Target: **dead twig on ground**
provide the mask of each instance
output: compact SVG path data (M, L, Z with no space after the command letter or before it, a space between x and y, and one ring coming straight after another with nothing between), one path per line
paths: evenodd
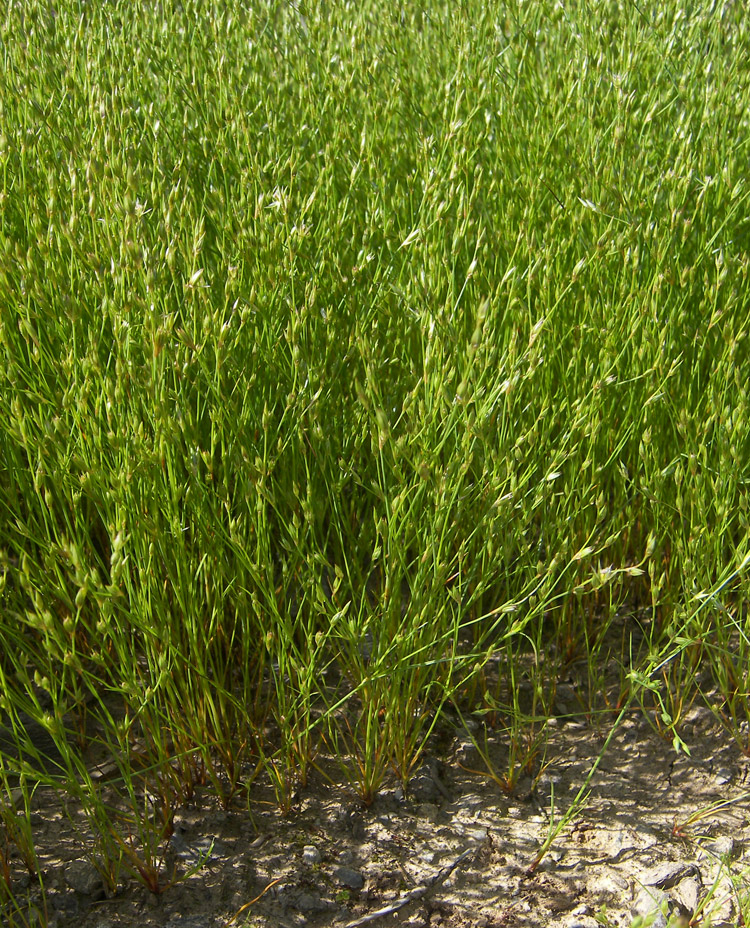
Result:
M457 869L469 859L474 856L487 840L486 838L462 852L452 863L443 868L425 883L404 895L394 902L381 909L348 923L344 928L359 928L374 921L379 918L393 914L411 903L424 898L430 894L440 885Z

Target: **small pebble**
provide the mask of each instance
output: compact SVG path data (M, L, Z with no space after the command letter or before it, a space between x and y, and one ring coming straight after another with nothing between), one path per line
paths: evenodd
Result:
M175 915L169 919L165 928L207 928L207 922L205 916L191 915Z
M644 887L636 899L633 910L633 914L647 920L652 928L667 928L667 916L669 897L667 893L657 888L648 888Z
M347 867L339 867L334 872L334 877L341 885L354 890L359 890L363 888L365 880L362 874Z
M304 846L302 853L303 862L311 866L318 864L321 860L321 854L317 847L313 846Z
M692 913L697 910L702 890L701 880L696 877L691 877L680 882L674 891L674 895L684 911Z
M327 911L329 907L327 903L322 900L318 894L306 892L302 892L297 896L294 907L299 911L303 913L314 913Z
M720 858L733 858L736 854L735 840L730 835L716 837L705 845L705 850L710 854Z
M104 895L104 889L102 879L98 871L88 860L75 860L68 864L64 874L67 885L75 891L98 899Z

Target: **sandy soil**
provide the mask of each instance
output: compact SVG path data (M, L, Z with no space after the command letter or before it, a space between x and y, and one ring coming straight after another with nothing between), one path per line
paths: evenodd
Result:
M178 812L164 867L181 874L203 858L199 871L155 896L132 878L108 896L86 853L85 831L64 815L52 792L37 792L34 825L47 892L49 924L62 928L199 928L358 925L463 928L486 926L629 926L635 915L654 913L653 925L703 925L738 926L741 922L739 879L750 874L750 765L707 709L693 708L681 730L692 756L676 752L639 711L623 720L593 778L587 803L567 824L533 873L529 868L550 828L553 791L555 821L567 810L600 751L607 732L593 730L582 717L551 720L545 766L535 783L527 776L509 796L490 780L465 769L482 765L465 730L442 730L405 795L394 782L366 809L346 786L334 786L316 774L291 813L282 818L261 785L226 811L198 789L193 800ZM34 894L35 886L16 856L10 859L14 890ZM500 761L503 739L498 732L489 739Z

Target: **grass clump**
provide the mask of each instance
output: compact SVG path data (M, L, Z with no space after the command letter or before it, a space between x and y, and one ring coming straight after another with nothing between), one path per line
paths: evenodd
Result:
M176 807L202 782L225 804L263 782L288 811L325 747L334 749L350 783L370 802L392 769L405 785L444 706L499 716L523 761L524 725L536 754L560 672L583 655L592 692L590 711L621 710L645 672L671 738L685 703L704 690L747 753L748 388L746 384L748 268L748 28L739 4L684 9L672 1L646 11L624 0L567 9L551 2L383 3L83 3L9 3L0 28L0 490L0 693L6 726L24 741L23 713L45 726L61 758L53 774L37 763L34 775L81 802L100 844L95 857L115 885L122 865L158 889L158 859ZM82 759L92 746L115 767L106 796ZM623 664L621 692L612 697L600 674L609 655ZM7 755L2 766L8 809L13 778L29 772ZM614 621L626 608L631 617L612 652ZM531 709L518 697L522 678L535 694Z

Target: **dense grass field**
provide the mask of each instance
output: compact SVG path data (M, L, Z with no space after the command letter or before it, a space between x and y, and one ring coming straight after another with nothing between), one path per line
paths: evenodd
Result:
M122 869L158 886L158 856L173 814L199 781L209 782L223 803L270 786L281 813L289 810L323 753L337 759L343 781L369 803L389 776L407 782L434 727L473 714L507 730L511 763L491 774L508 790L539 753L558 680L583 665L582 710L608 731L623 710L642 705L678 750L684 707L704 699L743 752L750 752L748 273L750 265L750 24L742 3L514 0L155 3L13 0L0 15L0 695L7 753L0 753L0 820L10 842L0 863L0 900L18 924L35 923L7 878L9 846L36 868L30 805L37 782L48 783L85 811L96 839L88 851L116 886ZM106 802L85 758L94 748L117 766ZM30 731L44 730L58 766L47 763Z

